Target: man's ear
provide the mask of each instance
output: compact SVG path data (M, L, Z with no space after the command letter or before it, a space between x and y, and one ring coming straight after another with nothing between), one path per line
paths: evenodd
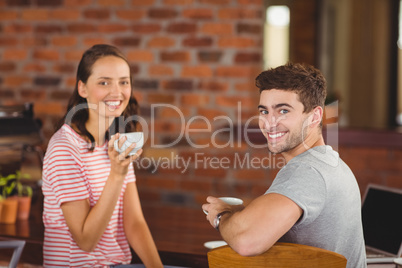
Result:
M77 87L79 95L83 98L87 98L88 96L87 88L86 87L84 83L80 80L79 79Z
M323 116L323 108L320 106L318 106L314 108L311 115L311 120L310 127L315 127L321 123Z

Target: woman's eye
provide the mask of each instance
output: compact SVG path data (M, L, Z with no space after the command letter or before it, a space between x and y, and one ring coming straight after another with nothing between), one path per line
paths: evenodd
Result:
M106 81L102 81L98 83L101 85L105 85L104 86L108 85L108 82Z
M129 85L130 84L129 81L121 81L121 84L124 85Z

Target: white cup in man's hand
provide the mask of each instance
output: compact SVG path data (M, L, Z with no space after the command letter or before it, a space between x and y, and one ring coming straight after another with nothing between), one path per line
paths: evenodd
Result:
M219 197L219 199L220 199L226 203L230 205L241 205L243 204L243 200L238 198L232 197ZM204 210L203 211L207 216L208 214L208 212Z
M135 143L135 147L133 149L128 155L132 155L136 154L137 151L143 147L144 141L144 137L143 132L129 132L131 133L120 134L120 135L119 139L114 141L114 147L117 152L121 153L125 151L132 143ZM123 145L119 148L119 140L125 136L127 138Z

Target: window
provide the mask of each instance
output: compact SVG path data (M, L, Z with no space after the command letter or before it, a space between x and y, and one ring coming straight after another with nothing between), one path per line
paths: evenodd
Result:
M264 28L264 69L270 68L285 64L289 59L289 32L290 12L288 6L282 5L270 5L266 10L266 20Z

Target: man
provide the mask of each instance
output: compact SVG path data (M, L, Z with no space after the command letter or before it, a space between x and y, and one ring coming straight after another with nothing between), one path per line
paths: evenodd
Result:
M303 244L322 248L344 255L348 260L347 267L352 268L366 267L366 259L361 217L361 206L360 193L355 177L349 168L339 157L338 153L324 143L322 132L322 122L324 103L326 96L326 82L320 71L311 66L290 63L262 72L256 79L256 84L260 91L260 102L258 106L260 117L259 126L267 141L269 151L275 154L281 154L287 163L280 171L270 187L263 196L258 197L245 207L241 206L230 206L219 199L210 196L202 207L208 213L207 218L212 225L219 230L224 240L239 254L247 256L257 255L266 251L277 241Z

